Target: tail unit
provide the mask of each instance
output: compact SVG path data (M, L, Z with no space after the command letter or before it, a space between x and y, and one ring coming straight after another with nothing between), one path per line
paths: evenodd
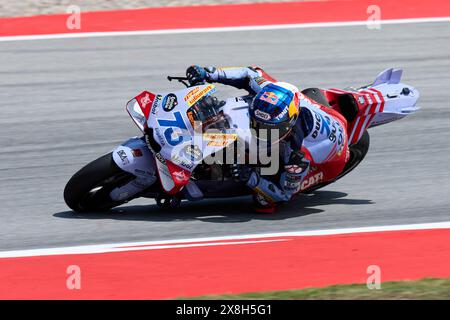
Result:
M332 108L340 112L347 120L348 124L349 146L357 143L361 138L365 130L369 128L391 122L402 118L419 110L416 105L420 95L418 91L414 87L401 83L402 70L390 68L380 73L372 84L357 89L353 88L349 88L344 90L338 89L331 89L323 91Z

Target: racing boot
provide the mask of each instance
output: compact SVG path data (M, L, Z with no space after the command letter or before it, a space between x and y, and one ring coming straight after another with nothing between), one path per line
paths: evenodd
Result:
M254 204L253 208L255 212L260 213L268 214L275 213L277 207L276 203L267 200L262 194L258 193L254 193L253 196L253 204Z

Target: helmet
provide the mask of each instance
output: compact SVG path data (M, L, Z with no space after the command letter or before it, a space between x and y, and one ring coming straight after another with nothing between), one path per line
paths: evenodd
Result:
M283 139L289 134L297 119L299 114L299 98L300 96L298 88L290 84L282 82L276 82L265 85L262 89L255 97L249 110L250 118L250 127L256 131L257 138L263 140L268 140L269 136L263 137L259 135L259 129L268 129L268 135L273 131L269 129L272 129L278 130L278 135L279 139L276 142Z

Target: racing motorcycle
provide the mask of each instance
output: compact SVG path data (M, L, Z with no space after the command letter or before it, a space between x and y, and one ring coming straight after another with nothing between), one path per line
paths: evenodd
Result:
M222 162L209 162L205 160L220 153L235 143L238 138L248 138L249 123L248 107L251 102L252 96L230 97L211 110L214 121L206 125L219 130L207 134L203 125L198 126L196 120L203 120L196 106L213 94L217 88L212 84L189 86L185 77L168 77L169 81L176 80L186 85L185 89L164 93L142 92L127 103L126 110L143 135L129 139L106 154L88 164L72 176L65 187L64 198L67 205L76 212L92 212L105 211L140 197L153 198L160 207L176 207L185 199L193 201L209 198L225 198L252 194L252 190L235 180L230 172L232 165ZM300 93L321 109L337 112L347 120L346 133L349 145L345 168L340 172L329 175L327 163L315 163L307 150L315 146L305 141L302 148L313 169L303 180L297 193L308 193L323 187L343 177L361 163L368 151L370 141L367 129L400 119L419 110L416 105L420 94L414 87L401 83L402 70L390 68L380 73L372 83L358 88L330 89L309 88ZM273 81L277 81L261 69L264 77Z

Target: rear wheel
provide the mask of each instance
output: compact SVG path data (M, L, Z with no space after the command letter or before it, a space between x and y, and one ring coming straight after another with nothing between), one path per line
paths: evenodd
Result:
M350 154L350 158L341 174L340 174L332 181L328 181L314 186L306 190L302 193L309 193L324 187L327 185L332 183L341 178L349 173L359 165L366 155L369 149L370 143L370 138L369 134L366 130L363 134L360 140L356 144L349 146Z
M110 209L127 201L113 201L109 195L112 190L129 182L135 178L132 174L122 171L115 163L112 157L112 153L109 153L88 164L77 172L68 182L64 190L64 198L67 205L76 212L103 211Z

